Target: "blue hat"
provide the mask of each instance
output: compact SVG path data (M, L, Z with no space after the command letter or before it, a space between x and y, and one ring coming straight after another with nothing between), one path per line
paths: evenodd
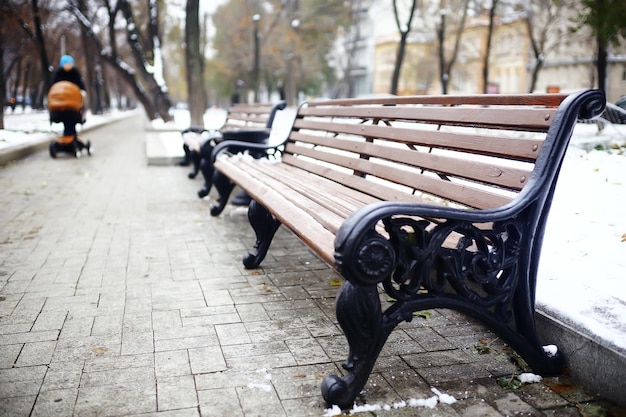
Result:
M60 65L62 68L65 64L69 63L73 65L74 65L74 59L69 55L63 55L60 60Z

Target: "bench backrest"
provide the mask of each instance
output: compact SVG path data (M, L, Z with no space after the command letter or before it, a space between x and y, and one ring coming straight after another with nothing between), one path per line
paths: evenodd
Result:
M271 128L276 111L284 109L287 104L283 101L276 103L238 103L231 105L228 109L226 119L223 126L220 130L224 130L246 128Z
M565 135L556 132L565 121L557 114L564 111L562 104L568 95L558 94L535 94L530 95L419 96L329 100L305 103L299 109L282 157L284 163L294 165L382 200L395 201L433 202L466 208L483 209L499 207L513 200L527 184L548 137L565 136L566 146L580 110L567 119L569 133ZM542 164L549 162L543 157Z

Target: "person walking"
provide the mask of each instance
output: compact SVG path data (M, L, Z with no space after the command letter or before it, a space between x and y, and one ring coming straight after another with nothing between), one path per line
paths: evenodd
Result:
M51 121L56 122L62 122L64 126L63 136L67 138L78 142L79 150L85 147L90 155L90 142L84 143L78 138L76 130L76 124L85 122L84 114L85 116L86 87L82 76L79 70L75 67L75 63L73 57L69 55L63 55L60 59L59 63L60 65L53 75L50 91L54 88L56 83L63 82L68 82L77 86L80 91L80 96L77 100L81 103L78 111L51 111ZM60 94L67 94L62 88Z
M68 81L78 86L79 87L84 98L86 94L85 92L86 88L80 71L76 68L73 57L69 55L63 55L60 59L60 66L54 74L53 73L52 85L60 81ZM63 118L64 130L64 136L76 136L75 119L68 117ZM83 116L81 113L81 120Z

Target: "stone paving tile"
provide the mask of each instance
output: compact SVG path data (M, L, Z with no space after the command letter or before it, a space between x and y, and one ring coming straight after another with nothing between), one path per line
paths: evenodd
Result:
M213 347L205 347L189 349L189 355L192 373L195 374L208 373L222 371L228 369L225 358L223 356L221 348L218 345Z
M33 407L37 397L36 395L28 395L26 396L15 397L7 398L0 398L0 415L3 415L15 417L26 417L31 415L31 411Z
M184 376L164 377L158 379L158 410L161 411L184 409L198 406L198 397L196 392L194 379L192 375L186 375Z
M51 359L57 343L56 341L45 341L41 342L25 343L15 363L15 367L20 367L38 365L45 365L51 362Z
M89 134L99 150L92 158L49 158L45 151L0 169L0 204L0 361L0 416L159 416L163 417L250 416L322 416L326 412L319 386L326 375L340 374L349 349L334 314L334 299L342 279L284 228L279 229L262 269L244 270L240 257L255 243L245 208L228 207L218 219L208 215L210 201L197 199L198 180L190 181L179 167L147 167L144 152L145 134L139 120L127 120ZM510 362L510 349L490 332L463 314L435 309L400 325L390 336L357 403L377 405L386 409L352 413L365 416L503 416L515 413L534 416L582 416L600 408L612 416L624 416L623 412L584 390L569 377L546 378L543 382L507 390L496 383L499 376L510 378L518 369ZM438 404L435 409L410 407L401 401L431 398L433 386L459 400L452 404ZM381 293L383 309L391 305L385 294Z
M59 389L57 390L52 390L42 391L37 398L32 411L31 416L38 416L42 417L55 416L71 416L74 412L74 408L78 394L78 390L74 389Z
M41 389L42 392L47 391L78 390L84 368L84 361L72 361L70 362L54 362L49 364Z
M74 414L81 416L121 415L157 412L157 403L156 386L154 382L142 384L138 382L136 383L121 385L107 385L97 386L81 389L79 392L74 409Z
M225 416L242 417L245 415L240 405L238 395L235 387L230 387L226 388L221 388L206 390L198 390L199 405L202 417L221 417Z

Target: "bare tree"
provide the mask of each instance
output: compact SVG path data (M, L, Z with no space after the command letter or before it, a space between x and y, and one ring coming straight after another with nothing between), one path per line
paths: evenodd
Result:
M398 46L393 74L392 76L391 89L390 93L396 95L398 91L398 87L402 65L404 59L406 48L407 39L410 32L415 11L417 4L417 0L412 0L410 4L410 9L406 24L402 25L400 22L400 18L398 9L397 0L393 0L393 6L395 22L400 34L400 41Z
M241 85L250 89L254 84L254 45L253 16L258 13L260 18L258 22L259 44L259 70L260 90L269 92L278 90L286 100L294 100L296 92L302 92L311 96L317 95L325 90L330 72L327 58L333 44L339 27L347 26L349 22L350 2L339 0L316 1L272 0L266 3L272 7L253 8L250 0L231 0L218 7L212 17L216 31L213 40L213 47L217 52L215 58L211 60L207 70L216 88L216 94L223 98L231 97ZM287 92L288 86L293 87L293 97ZM288 68L293 68L291 74Z
M460 47L462 34L464 30L467 16L467 12L470 0L464 0L461 2L462 12L461 17L456 26L454 34L454 46L449 59L446 58L446 40L448 36L446 23L448 14L444 3L440 12L440 23L437 27L438 50L439 58L439 71L442 94L448 94L448 88L450 80L450 74L457 58Z
M530 66L531 78L528 87L528 92L532 93L535 90L539 74L549 53L554 49L560 40L558 31L561 25L557 24L557 21L564 19L565 11L567 4L565 0L532 0L527 4L526 17L526 25L534 61Z
M17 91L18 79L21 73L16 66L24 60L27 62L22 82L24 98L28 89L26 83L30 82L30 77L26 74L30 72L29 60L38 60L39 54L34 48L35 44L35 35L32 31L30 25L26 22L27 16L29 21L31 7L29 3L24 4L13 1L0 2L0 129L4 128L4 112L8 90L13 84L13 99Z
M489 11L489 23L487 37L487 42L485 52L483 59L483 93L488 93L489 75L489 60L491 49L494 28L494 24L496 13L496 9L498 5L499 0L491 0L491 5Z
M146 52L146 41L139 31L130 3L126 0L117 0L114 5L108 0L103 0L108 16L108 46L98 36L91 21L72 3L68 9L76 16L79 23L85 30L91 40L100 52L100 57L112 67L132 88L136 97L144 107L148 118L152 120L159 117L165 121L171 120L169 109L171 105L164 79L162 77L162 67L160 45L158 37L149 42L151 60L149 61ZM135 65L129 64L121 54L117 39L116 20L119 12L124 19L125 27L126 42ZM156 15L157 4L155 0L149 0L149 16Z
M37 108L42 108L44 96L47 92L49 88L51 80L50 67L50 62L47 53L45 43L45 38L43 34L42 23L42 17L40 13L40 9L38 4L38 0L31 0L31 4L33 17L36 43L39 51L41 67L41 74L43 82L43 88L40 92L34 104Z
M599 89L606 91L607 72L608 66L609 48L612 46L618 46L623 42L626 37L626 3L622 0L581 0L582 6L578 8L578 24L573 30L580 30L583 26L587 26L595 37L597 50L596 69Z
M199 5L199 0L187 0L186 7L185 40L185 55L187 82L188 102L192 124L202 126L204 125L203 119L206 103L206 96L203 82L204 80L203 71L204 67L200 44Z
M0 13L0 130L4 129L4 113L6 93L5 88L6 85L4 73L4 48L3 35L4 21L6 17L5 13Z

